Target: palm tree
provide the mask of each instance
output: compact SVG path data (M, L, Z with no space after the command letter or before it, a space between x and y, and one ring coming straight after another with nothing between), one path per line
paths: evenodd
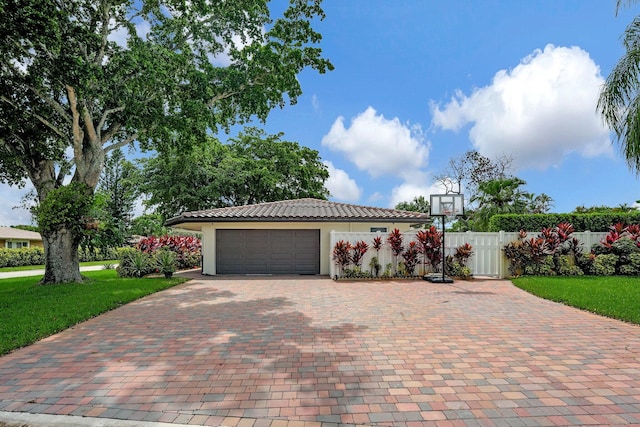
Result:
M552 197L544 193L538 194L540 195L529 194L529 201L528 199L530 213L537 214L547 213L554 205L554 201Z
M640 173L640 15L628 25L624 33L623 42L626 51L606 80L599 97L597 108L602 115L604 120L613 131L631 170L636 173ZM639 0L617 0L616 15L622 6L637 2Z
M510 178L506 179L499 179L481 183L478 188L478 195L473 198L471 202L478 202L478 208L475 212L473 217L474 221L473 227L475 231L487 231L489 223L491 217L498 214L517 213L526 213L528 210L528 201L530 197L529 193L525 192L520 188L527 183L520 178Z

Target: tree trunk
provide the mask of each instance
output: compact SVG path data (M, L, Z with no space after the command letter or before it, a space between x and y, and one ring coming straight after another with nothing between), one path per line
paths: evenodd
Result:
M70 230L65 228L43 235L43 240L45 255L45 274L40 284L50 284L76 282L82 282L82 278L79 268L79 257L78 252L79 242L74 239Z

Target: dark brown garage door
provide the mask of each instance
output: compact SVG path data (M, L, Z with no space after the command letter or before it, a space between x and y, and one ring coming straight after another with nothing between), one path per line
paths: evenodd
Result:
M320 230L216 230L216 274L320 274Z

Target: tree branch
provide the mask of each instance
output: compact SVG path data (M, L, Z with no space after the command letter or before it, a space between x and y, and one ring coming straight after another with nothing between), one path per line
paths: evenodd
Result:
M238 94L242 91L240 90L241 91L236 91L222 94L214 96L207 104L207 107L211 107L217 102L221 100L229 98Z
M124 111L125 107L121 106L116 108L106 110L103 114L101 118L97 127L99 133L101 133L101 130L106 120L109 115L114 113Z
M106 47L108 43L109 27L109 10L111 6L109 1L102 1L101 4L102 12L101 45L99 51L97 52L93 62L95 66L96 65L101 65L105 54Z
M88 133L89 139L92 141L100 141L93 123L92 118L88 109L85 104L82 107L82 114L85 127Z
M60 103L53 99L49 97L45 97L38 89L32 86L28 86L29 89L41 99L59 113L62 117L66 119L72 124L72 118L68 114L64 107Z
M74 157L76 160L76 164L83 158L82 147L83 133L80 126L80 115L77 108L77 100L74 88L69 85L65 85L67 91L68 97L73 119L72 125L73 137L73 145Z
M46 119L38 114L34 112L30 112L30 114L57 134L63 138L67 138L67 135L62 132L58 127L54 125ZM9 104L14 108L18 108L13 102L4 96L1 96L0 99L1 100Z
M101 136L101 144L105 143L114 137L116 133L118 133L122 127L122 125L118 124L114 124L108 128L105 134Z
M140 133L135 133L129 137L124 140L121 141L110 145L104 148L105 155L110 151L120 148L127 145L131 143L138 138L139 134Z
M35 113L31 113L34 117L46 126L52 130L59 136L65 140L68 136L63 132L56 126L43 117Z

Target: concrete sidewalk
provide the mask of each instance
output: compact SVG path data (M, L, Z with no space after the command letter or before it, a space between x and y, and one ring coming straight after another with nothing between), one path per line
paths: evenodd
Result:
M0 279L13 278L24 277L39 276L44 275L45 271L44 269L36 269L34 270L29 270L10 272L0 272ZM79 271L93 271L105 269L103 265L97 265L95 266L81 266ZM115 269L118 264L113 264Z
M640 328L538 298L516 288L510 282L495 280L433 284L424 281L338 282L320 278L289 277L255 278L209 278L190 272L194 280L133 302L0 358L0 412L78 417L90 427L101 419L197 425L251 427L423 426L618 425L640 424Z

